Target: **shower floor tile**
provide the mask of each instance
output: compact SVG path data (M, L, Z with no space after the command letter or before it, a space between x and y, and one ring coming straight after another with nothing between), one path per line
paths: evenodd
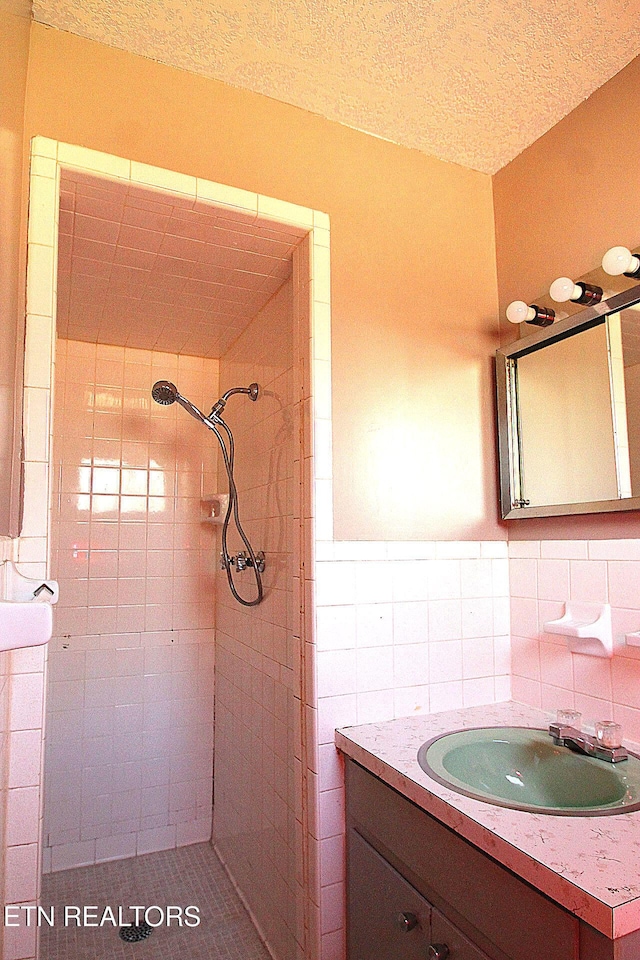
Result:
M214 851L208 842L157 853L49 874L43 878L41 904L48 911L54 907L54 926L41 925L40 957L44 960L182 960L271 960L269 955ZM96 907L94 923L99 922L107 905L118 919L118 907L124 907L124 922L135 920L128 908L135 905L160 908L196 906L199 910L200 922L198 927L179 926L174 919L170 925L157 926L147 939L132 943L124 942L109 920L102 926L65 925L65 907ZM151 925L158 923L159 911L149 913Z

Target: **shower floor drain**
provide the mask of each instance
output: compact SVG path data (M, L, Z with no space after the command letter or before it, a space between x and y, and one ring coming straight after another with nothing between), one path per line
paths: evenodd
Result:
M139 942L148 938L153 932L154 928L147 923L144 922L138 925L124 926L119 928L119 936L123 941L131 943Z

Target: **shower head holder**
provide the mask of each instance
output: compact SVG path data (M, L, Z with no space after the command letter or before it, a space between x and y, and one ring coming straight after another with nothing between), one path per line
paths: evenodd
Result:
M259 385L255 382L246 387L234 387L224 393L214 404L209 415L210 418L218 418L224 409L229 398L235 394L245 394L253 401L257 401L259 394Z

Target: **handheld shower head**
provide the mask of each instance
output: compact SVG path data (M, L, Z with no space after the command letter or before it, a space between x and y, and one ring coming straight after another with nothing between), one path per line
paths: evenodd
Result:
M192 417L202 423L215 434L220 444L229 483L229 501L222 527L222 548L223 566L226 571L230 589L234 597L244 606L255 606L263 600L263 588L260 575L263 568L260 561L260 554L255 554L247 537L242 528L238 514L237 491L233 475L234 465L234 438L230 428L221 416L227 401L233 394L245 394L253 401L257 400L260 390L258 383L252 383L247 387L235 387L229 390L217 401L208 417L188 399L180 394L175 384L166 380L158 380L151 389L152 399L160 405L171 405L177 401ZM231 564L237 562L237 570L243 569L246 564L253 567L256 580L257 594L256 598L248 601L242 598L235 588L231 572ZM239 553L237 557L230 556L227 544L227 530L232 517L238 533L247 550L247 554ZM226 434L226 438L222 435L221 430Z
M162 405L169 405L175 402L179 396L177 388L173 383L161 379L154 384L151 391L153 400Z
M153 386L151 392L153 400L162 405L170 405L177 401L191 416L210 427L207 419L203 413L193 404L186 398L181 395L174 384L169 381L162 380L156 382Z

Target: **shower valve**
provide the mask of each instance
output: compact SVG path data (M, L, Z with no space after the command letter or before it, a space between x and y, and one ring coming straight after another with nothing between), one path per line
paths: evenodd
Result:
M227 561L229 566L234 566L238 572L242 572L248 567L254 567L254 562L252 557L242 550L235 556L228 556ZM265 555L263 551L258 551L255 555L255 566L259 573L264 572L265 564ZM220 553L220 568L224 570L227 565L225 558L224 552Z

